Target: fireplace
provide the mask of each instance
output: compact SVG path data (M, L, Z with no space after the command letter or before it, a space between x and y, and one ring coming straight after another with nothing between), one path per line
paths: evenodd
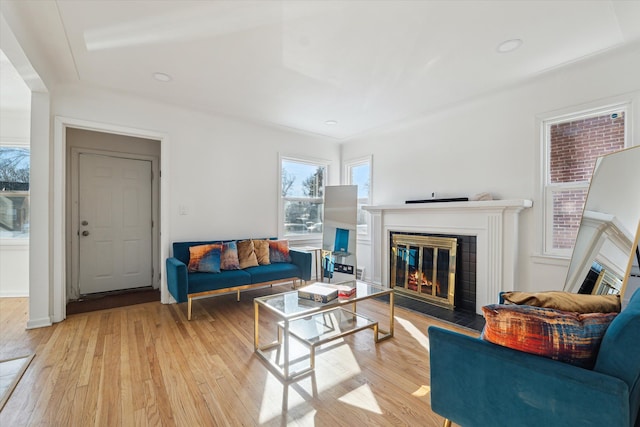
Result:
M518 238L521 231L519 225L519 213L533 205L530 200L517 199L513 200L502 200L371 206L364 207L371 215L371 226L372 230L370 272L372 282L390 286L391 232L398 232L447 236L456 236L463 241L473 238L474 242L469 242L470 250L466 250L466 243L458 244L456 263L456 287L454 297L454 305L457 311L465 304L481 316L481 306L497 302L499 291L517 289L518 245Z
M453 310L457 307L464 310L475 312L476 286L475 256L476 242L475 236L446 235L410 232L398 232L392 231L389 238L390 246L390 286L401 294Z

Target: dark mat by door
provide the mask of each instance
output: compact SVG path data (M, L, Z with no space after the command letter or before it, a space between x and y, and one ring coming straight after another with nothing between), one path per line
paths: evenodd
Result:
M144 288L84 295L79 300L71 301L67 304L66 309L67 315L120 307L156 301L160 303L160 293L159 289L150 288Z

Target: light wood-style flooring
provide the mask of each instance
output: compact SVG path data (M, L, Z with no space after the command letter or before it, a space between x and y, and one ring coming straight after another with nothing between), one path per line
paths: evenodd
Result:
M441 426L442 418L431 411L429 401L429 361L427 327L434 324L459 330L454 326L399 307L395 310L395 338L374 344L372 331L366 330L332 342L317 349L315 374L287 384L280 381L253 352L253 297L288 290L287 285L244 292L239 303L233 294L194 301L193 321L186 320L186 304L163 305L157 302L74 315L51 327L25 331L28 303L27 298L0 298L0 360L35 353L35 357L0 414L0 426L290 426ZM358 303L358 312L380 320L381 327L387 328L388 305L377 300ZM261 315L261 332L270 326L270 319ZM460 330L471 335L478 333Z

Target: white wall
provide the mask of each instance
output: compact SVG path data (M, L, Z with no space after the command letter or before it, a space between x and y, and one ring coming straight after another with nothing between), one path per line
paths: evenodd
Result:
M29 244L28 239L6 239L0 238L0 297L23 297L29 295ZM0 143L5 144L29 146L30 130L30 111L9 111L3 110L0 115Z
M0 116L0 142L8 144L9 143L18 143L21 145L28 145L30 136L30 110L22 111L2 110Z
M632 113L633 145L640 144L640 55L637 48L611 53L544 74L526 84L438 112L423 119L382 130L347 141L341 149L344 161L366 155L373 154L373 204L403 204L406 199L425 199L434 191L441 196L471 196L480 192L489 192L499 199L532 199L535 207L523 212L520 222L522 232L518 266L519 290L532 291L563 288L569 260L540 258L541 246L540 153L540 118L554 111L600 105L613 98L633 100ZM358 259L367 262L366 245L360 245Z
M167 135L170 142L168 151L161 154L168 157L169 171L162 170L163 178L169 177L170 214L168 219L171 241L186 239L237 238L265 235L277 236L278 167L278 153L313 157L329 160L332 183L339 184L339 145L329 139L285 131L170 106L95 90L89 90L71 86L56 89L52 96L52 115L149 130ZM179 215L179 205L186 207L188 215Z
M29 247L28 240L25 242L10 242L0 241L0 297L24 297L29 295Z
M276 236L278 228L279 154L327 160L329 167L329 184L339 184L340 147L334 140L281 130L140 99L77 86L60 86L52 92L52 116L68 122L86 122L98 127L103 124L108 128L131 128L162 136L162 185L161 204L167 208L161 220L163 251L169 256L171 243L175 241ZM61 174L61 170L54 170L54 183ZM187 215L180 215L180 207L184 207ZM166 284L163 280L163 292L166 297Z

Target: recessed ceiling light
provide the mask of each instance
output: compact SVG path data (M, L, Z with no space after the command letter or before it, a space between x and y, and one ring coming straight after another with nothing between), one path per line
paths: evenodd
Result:
M157 81L164 82L168 82L172 80L172 77L169 75L165 73L159 72L155 72L153 75L153 76Z
M511 39L503 42L498 45L496 49L498 53L506 53L511 52L519 48L523 43L524 42L520 39Z
M324 123L327 125L336 125L338 122L335 120L326 120Z

